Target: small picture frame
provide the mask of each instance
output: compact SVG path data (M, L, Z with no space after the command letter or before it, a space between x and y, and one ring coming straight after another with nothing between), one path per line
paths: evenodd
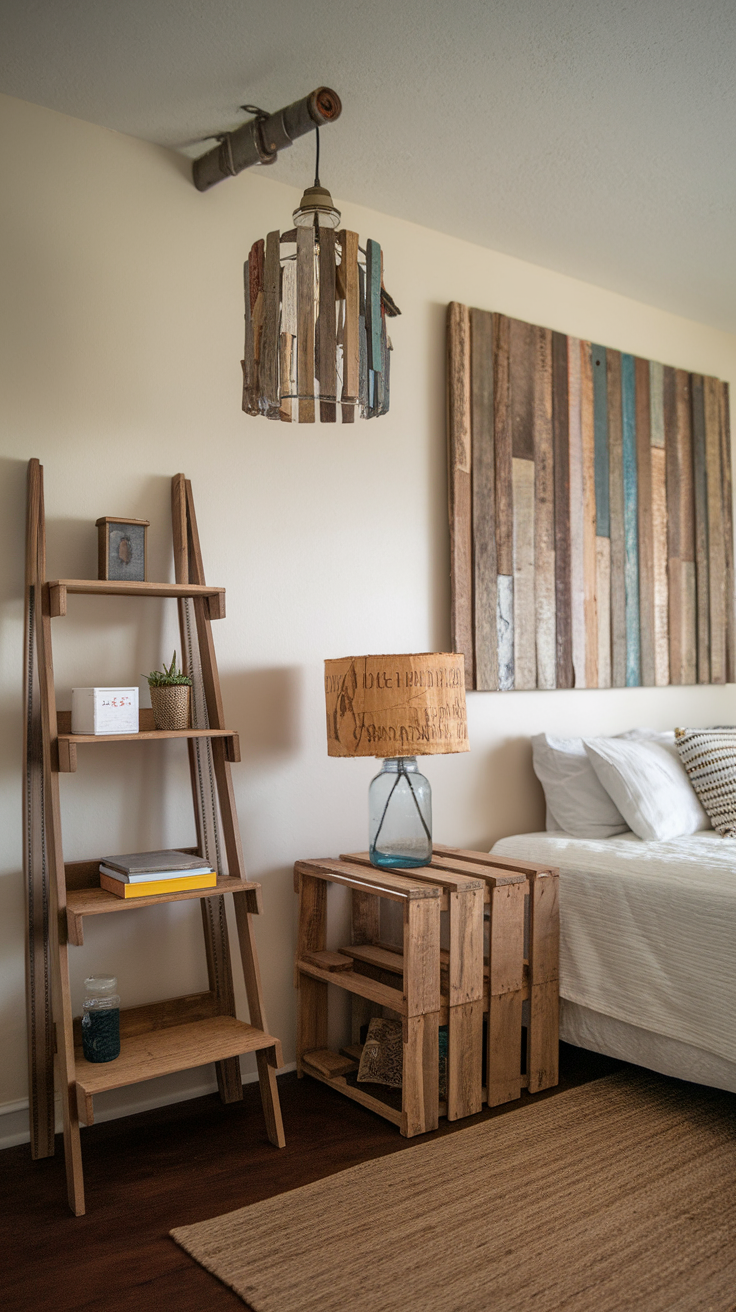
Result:
M142 582L147 581L147 529L151 521L129 518L103 516L95 522L98 532L98 576L100 580Z

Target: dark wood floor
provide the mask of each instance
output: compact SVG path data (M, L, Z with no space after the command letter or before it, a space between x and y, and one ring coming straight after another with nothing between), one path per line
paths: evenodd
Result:
M279 1079L287 1142L285 1150L275 1150L266 1139L257 1086L246 1085L244 1103L225 1108L214 1095L90 1127L83 1132L87 1215L75 1219L67 1209L61 1140L54 1158L33 1162L27 1144L0 1152L0 1306L4 1312L134 1312L224 1312L245 1307L238 1298L189 1258L167 1235L172 1227L202 1220L291 1189L366 1160L410 1148L425 1139L404 1140L390 1124L313 1080L287 1075ZM443 1120L439 1133L455 1133L475 1123L617 1070L622 1063L562 1045L560 1085L555 1089L451 1125Z

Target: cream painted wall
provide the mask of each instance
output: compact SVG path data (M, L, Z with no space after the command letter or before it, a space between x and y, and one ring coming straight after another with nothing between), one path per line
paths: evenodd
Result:
M193 482L207 577L227 587L228 617L215 628L227 716L241 735L243 762L233 773L249 873L263 882L265 913L256 926L269 1022L293 1060L294 1004L291 975L295 909L290 870L295 859L364 846L370 761L333 761L326 756L321 671L323 657L373 651L445 649L450 641L444 421L444 319L451 298L493 309L736 383L736 338L566 277L368 210L345 206L345 222L384 246L387 284L404 313L395 323L391 414L380 423L292 428L246 417L240 412L241 264L253 239L287 223L299 193L256 171L199 196L183 159L161 149L18 101L0 97L1 420L0 437L1 646L0 1093L9 1137L24 1135L25 1066L21 798L23 547L26 462L37 455L45 467L49 576L96 576L96 517L111 513L150 518L150 577L172 578L169 476L182 469ZM542 795L532 773L528 736L537 731L609 733L639 725L707 724L734 717L734 688L469 695L470 754L428 762L438 841L486 848L501 835L543 827ZM68 859L193 840L185 759L177 744L128 750L111 744L81 753L78 774L62 778L64 838ZM88 924L84 949L71 950L75 1004L86 973L114 970L126 1005L206 986L197 909L181 904ZM68 619L54 621L58 704L69 708L71 684L132 681L169 655L178 641L173 603L71 598ZM207 1070L110 1098L106 1113L213 1087ZM324 141L325 178L339 192Z

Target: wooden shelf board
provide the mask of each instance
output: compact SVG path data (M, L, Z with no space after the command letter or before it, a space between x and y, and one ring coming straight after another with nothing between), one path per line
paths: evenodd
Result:
M230 893L238 894L249 891L252 895L253 905L248 908L254 912L258 909L259 883L226 876L220 876L215 887L147 895L143 897L126 899L118 897L99 887L67 890L67 920L69 941L76 946L83 946L83 917L88 916L134 910L170 902L196 899Z
M344 1077L327 1078L309 1064L305 1057L302 1061L305 1073L355 1101L367 1109L372 1111L400 1127L402 1122L402 1113L379 1099L348 1083Z
M71 712L61 711L57 713L57 738L58 770L62 773L74 773L77 768L77 745L99 744L109 742L147 742L168 739L189 739L205 737L224 740L226 760L237 763L241 760L238 731L224 728L191 728L179 730L158 730L153 727L153 714L149 707L139 710L139 729L138 733L98 734L71 734Z
M75 1074L78 1098L87 1101L95 1094L233 1057L278 1045L278 1039L251 1025L228 1015L219 1016L157 1030L122 1039L120 1056L111 1062L98 1064L86 1062L81 1049L75 1049Z
M110 742L141 741L169 739L184 739L202 737L232 738L236 731L228 729L215 729L211 728L199 729L190 728L182 730L150 730L126 734L86 734L82 735L66 734L58 734L58 741L73 744L97 744Z
M216 596L225 592L225 588L207 585L147 582L137 582L106 580L69 579L58 579L47 582L50 589L64 588L68 594L173 597L178 598Z
M407 1015L407 1002L401 990L392 988L369 977L347 970L330 972L320 969L304 959L299 959L296 964L297 971L314 979L331 984L381 1005L386 1006L400 1015Z

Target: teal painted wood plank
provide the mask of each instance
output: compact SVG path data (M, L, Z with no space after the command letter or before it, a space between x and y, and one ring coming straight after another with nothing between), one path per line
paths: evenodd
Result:
M365 283L365 270L359 266L359 397L362 417L367 419L369 407L368 356L366 329L366 306Z
M388 361L389 353L386 329L386 319L382 313L381 320L382 324L381 333L381 373L377 376L378 386L378 401L377 412L380 417L388 411L388 393L389 381L388 377L389 365Z
M635 401L635 361L631 354L623 354L621 359L622 421L625 573L626 653L626 686L639 686L641 681L638 522L638 494Z
M375 240L368 239L366 243L366 327L368 346L368 367L375 372L380 372L382 367L381 344L381 304L380 300L381 284L381 247Z
M595 497L596 503L596 537L610 537L609 447L608 442L607 368L606 348L591 344L594 398Z

